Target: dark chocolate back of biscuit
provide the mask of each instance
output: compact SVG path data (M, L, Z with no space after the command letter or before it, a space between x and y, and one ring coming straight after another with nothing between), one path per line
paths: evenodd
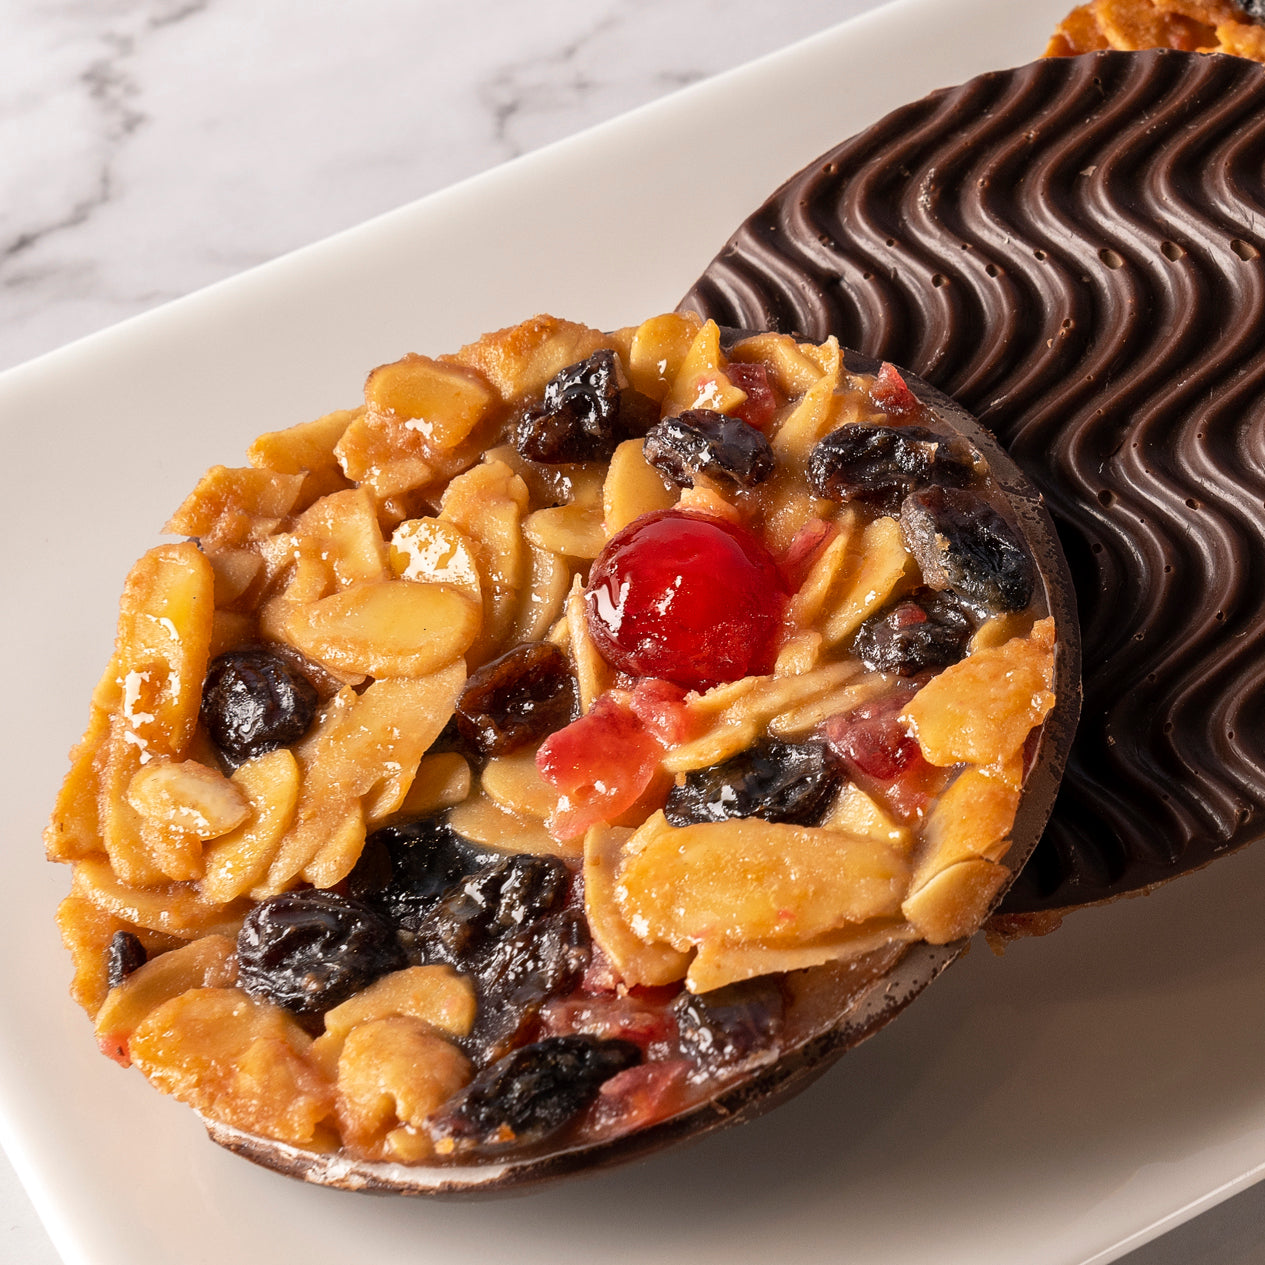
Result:
M1074 573L1084 641L1084 708L1062 790L1046 836L1002 908L1016 914L1061 910L1148 887L1195 868L1265 832L1265 317L1265 67L1243 59L1158 51L1106 52L989 74L904 107L797 174L741 227L680 305L731 325L773 327L840 342L908 366L962 403L996 433L1047 498Z

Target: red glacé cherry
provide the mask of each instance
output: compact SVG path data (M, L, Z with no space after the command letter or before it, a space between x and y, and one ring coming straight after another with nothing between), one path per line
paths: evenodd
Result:
M593 565L585 595L588 628L598 650L615 669L640 677L655 677L697 690L772 670L787 595L780 572L764 544L750 531L722 520L671 510L643 515L611 539Z

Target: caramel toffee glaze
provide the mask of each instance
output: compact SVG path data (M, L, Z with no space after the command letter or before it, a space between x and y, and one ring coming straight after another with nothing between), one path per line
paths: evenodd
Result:
M1001 911L1055 911L1149 887L1265 834L1265 128L1265 66L1234 58L1156 50L1047 60L983 76L902 108L815 162L785 185L741 227L680 304L730 325L773 328L839 342L906 366L957 399L995 432L1046 498L1073 570L1083 635L1084 699L1081 722L1050 826Z

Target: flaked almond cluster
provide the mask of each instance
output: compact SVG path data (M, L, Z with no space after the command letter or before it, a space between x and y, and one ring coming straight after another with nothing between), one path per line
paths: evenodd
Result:
M542 316L437 359L413 354L369 374L364 405L258 438L244 467L209 470L166 527L184 541L156 546L132 569L123 596L116 644L45 837L49 856L74 868L58 921L75 963L74 996L94 1019L101 1048L212 1119L298 1147L403 1163L461 1162L615 1136L673 1116L777 1055L796 1002L795 972L844 961L869 981L919 939L943 945L975 931L1009 875L1004 860L1036 733L1053 703L1054 627L1038 599L1034 565L981 456L909 391L897 370L851 374L838 347L767 334L723 344L715 324L669 314L611 334Z

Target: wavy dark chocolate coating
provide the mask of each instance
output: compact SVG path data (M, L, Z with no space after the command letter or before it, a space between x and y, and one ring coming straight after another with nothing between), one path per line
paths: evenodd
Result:
M1058 910L1141 889L1188 871L1265 833L1265 149L1265 67L1245 60L1156 50L1142 53L1105 52L992 73L906 106L807 167L742 226L681 304L726 324L775 328L839 342L908 367L957 399L991 428L1046 497L1074 572L1084 643L1084 701L1081 724L1051 824L1002 911Z

